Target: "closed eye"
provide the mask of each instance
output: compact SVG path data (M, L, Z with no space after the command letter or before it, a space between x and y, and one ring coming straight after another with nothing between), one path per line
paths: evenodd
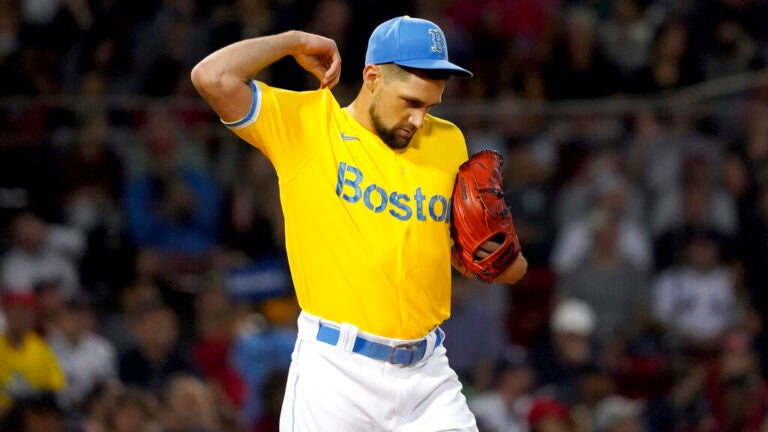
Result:
M438 104L427 105L427 103L421 100L412 98L403 98L406 104L409 108L426 108L428 111L429 109Z
M404 98L405 102L408 107L415 108L421 108L425 106L425 102L415 99Z

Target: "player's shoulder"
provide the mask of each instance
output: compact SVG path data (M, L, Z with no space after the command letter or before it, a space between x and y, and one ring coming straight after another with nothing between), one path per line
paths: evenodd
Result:
M428 114L425 118L424 128L429 134L434 136L449 137L464 142L464 137L462 131L456 124L448 120Z
M429 123L431 127L449 130L454 130L460 131L458 126L452 122L448 120L431 114L426 114L425 120Z
M463 133L459 127L451 121L431 115L427 115L422 130L425 135L425 139L430 143L423 148L433 149L437 146L442 157L451 169L458 167L459 164L467 159L467 151L465 138Z

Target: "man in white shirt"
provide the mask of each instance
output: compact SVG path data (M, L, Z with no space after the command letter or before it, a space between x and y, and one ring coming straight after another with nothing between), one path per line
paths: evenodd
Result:
M707 345L714 342L736 319L738 310L734 292L734 282L727 267L723 265L720 256L720 246L713 231L701 231L692 233L686 243L685 262L662 273L656 281L653 291L653 316L668 328L671 334L677 338L682 345L692 347Z
M52 225L32 213L23 213L15 218L12 225L12 246L0 260L0 282L6 291L17 293L29 293L37 286L44 283L54 283L60 286L63 295L68 298L77 294L80 288L80 279L77 267L77 262L85 251L86 245L85 237L77 230L62 226Z
M117 379L116 356L114 347L104 338L92 330L94 319L90 305L87 300L79 297L69 301L47 338L48 343L56 356L65 374L68 386L64 393L64 402L69 407L75 407L101 382Z

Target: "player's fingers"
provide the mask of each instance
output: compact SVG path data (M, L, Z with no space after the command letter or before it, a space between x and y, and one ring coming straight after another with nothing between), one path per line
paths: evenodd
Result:
M475 252L475 259L482 259L488 256L501 246L501 244L494 241L485 241Z
M341 63L341 59L340 54L336 51L329 60L327 67L328 67L323 77L322 82L323 87L333 88L338 83L340 79Z
M501 243L500 243L493 241L485 241L481 246L481 248L489 253L490 253L501 247Z
M325 82L326 78L325 77L327 69L324 65L319 64L315 64L310 67L306 68L313 76L317 78L321 85L321 87L325 87Z

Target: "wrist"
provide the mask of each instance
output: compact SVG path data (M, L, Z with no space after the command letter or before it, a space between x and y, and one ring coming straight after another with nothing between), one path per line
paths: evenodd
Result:
M493 282L498 283L502 283L513 284L519 281L525 274L528 268L528 264L526 259L521 252L509 266L500 274L495 278Z
M294 57L302 53L302 47L305 46L307 33L297 30L289 30L279 35L283 38L282 42L288 54L289 55Z

